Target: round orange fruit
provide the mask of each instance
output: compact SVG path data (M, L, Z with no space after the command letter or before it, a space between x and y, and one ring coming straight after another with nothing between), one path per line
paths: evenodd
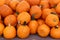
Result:
M16 11L20 13L25 11L29 11L30 7L29 3L23 0L24 1L19 2L19 3L16 7Z
M27 22L24 22L24 24L19 26L19 28L17 30L17 36L20 38L27 38L30 34L30 29L25 23Z
M60 1L60 0L49 0L49 3L51 6L52 7L56 6Z
M4 39L5 38L14 38L16 35L16 31L15 27L10 25L11 26L6 26L6 27L3 32Z
M5 25L10 25L8 24L15 26L16 22L17 24L17 20L16 16L12 15L8 15L10 16L5 17L4 21Z
M21 24L25 23L23 22L26 21L26 23L30 22L31 18L30 14L26 12L23 12L19 14L17 18L17 19Z
M0 25L0 36L3 34L4 26L1 22Z
M29 33L33 34L36 34L37 32L38 24L36 20L31 20L29 24L29 27L31 32Z
M54 27L55 26L59 23L59 19L57 15L55 14L51 14L47 16L45 21L47 25L51 26L49 27Z
M12 9L15 10L16 10L16 6L18 5L19 1L17 0L11 0L9 4Z
M56 9L57 14L60 14L60 10L59 12L60 8L60 3L58 3L55 9Z
M37 31L39 36L43 37L47 37L49 34L50 30L49 26L45 25L47 24L41 24L43 25L39 26Z
M53 38L57 38L55 39L60 38L60 27L59 26L57 27L58 26L54 27L51 29L50 36Z
M5 17L13 13L12 9L7 5L2 5L4 6L0 6L0 14L4 17Z
M40 4L38 5L41 6L41 9L49 8L49 3L45 0L41 0Z
M39 5L39 4L41 0L26 0L31 6L34 5Z
M31 17L33 14L35 19L36 18L37 19L41 17L42 12L40 7L36 5L35 5L31 7L30 11Z

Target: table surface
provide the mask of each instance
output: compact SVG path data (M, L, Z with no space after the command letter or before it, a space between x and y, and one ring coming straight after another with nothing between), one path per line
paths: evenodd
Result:
M17 37L13 39L6 39L2 37L0 37L0 40L60 40L60 39L54 39L50 37L49 36L45 38L41 38L40 36L36 35L30 35L29 37L25 39L21 39Z

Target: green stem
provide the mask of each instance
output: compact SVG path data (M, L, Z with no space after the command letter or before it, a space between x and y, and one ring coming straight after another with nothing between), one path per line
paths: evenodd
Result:
M35 20L34 15L32 15L31 20Z
M17 15L20 13L16 12Z

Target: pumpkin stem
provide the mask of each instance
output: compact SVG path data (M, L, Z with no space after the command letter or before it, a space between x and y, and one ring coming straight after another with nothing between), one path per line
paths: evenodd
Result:
M26 21L24 21L23 25L26 25Z
M17 15L20 13L16 12Z
M56 12L52 12L50 13L56 15Z
M54 27L56 28L57 29L58 29L58 25Z
M35 20L34 15L32 15L31 20Z

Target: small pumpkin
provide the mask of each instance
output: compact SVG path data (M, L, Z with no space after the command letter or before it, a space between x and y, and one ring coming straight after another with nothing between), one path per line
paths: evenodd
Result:
M31 17L33 14L35 19L36 18L37 19L41 17L42 12L40 7L36 5L35 5L31 7L30 11Z
M56 26L52 28L50 34L51 37L56 39L59 38L60 38L60 27L58 26Z
M55 9L56 9L57 14L60 14L60 10L59 12L60 8L60 3L58 3Z
M17 0L11 0L9 4L12 9L15 10L16 10L16 6L18 5L19 1Z
M4 6L0 6L0 14L3 16L1 17L5 17L12 14L13 12L11 8L7 5L2 5Z
M8 24L15 26L16 22L17 24L17 20L16 16L12 15L8 15L10 16L5 17L4 22L5 25L10 25Z
M41 0L26 0L31 6L34 5L39 5L39 4Z
M45 25L47 24L42 24L42 25L38 27L37 31L39 36L43 37L47 37L49 34L50 30L49 26Z
M17 30L17 36L20 38L27 38L30 34L30 29L26 24L26 22L24 22L24 24L19 26L19 28Z
M59 19L57 15L55 14L51 14L47 16L45 21L47 25L51 26L49 27L54 27L55 26L59 23Z
M60 0L49 0L49 2L51 6L51 7L55 7L60 1Z
M45 0L41 0L40 4L38 5L41 6L42 9L49 8L49 3Z
M4 26L1 22L0 25L0 36L3 34Z
M23 12L19 14L17 18L17 19L20 23L21 24L25 23L23 22L26 21L26 23L30 22L31 18L30 14L27 12Z
M25 11L29 11L30 7L29 3L23 0L24 1L19 2L19 3L16 7L16 11L20 13Z
M30 24L28 24L31 32L29 33L33 34L36 34L37 32L38 24L34 17L32 17L32 20L28 23Z
M16 35L16 30L14 26L9 25L7 26L6 27L3 32L3 34L4 38L11 39L9 38L14 38Z

